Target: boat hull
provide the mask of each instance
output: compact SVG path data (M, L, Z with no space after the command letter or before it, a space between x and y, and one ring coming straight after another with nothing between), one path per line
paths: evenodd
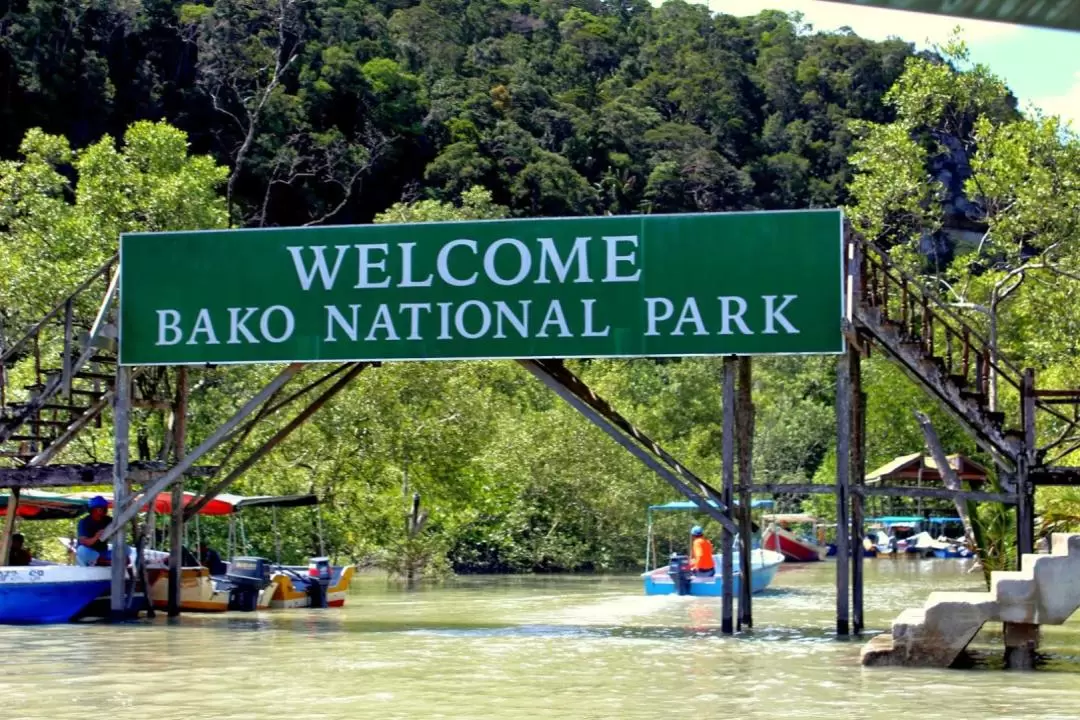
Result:
M209 571L206 567L187 567L181 569L179 602L181 611L190 612L226 612L229 604L229 592L216 590ZM154 607L160 609L168 609L169 576L167 572L161 572L151 585L151 597Z
M751 556L752 567L751 574L751 593L759 593L771 584L784 560L782 555L771 551L755 550ZM676 594L676 587L665 565L643 574L644 591L646 595L665 595ZM717 575L710 577L693 577L690 584L690 596L717 597L723 594L724 589L720 569L720 557L716 558ZM737 553L733 558L733 581L732 594L737 595L741 590L742 579L739 570L739 559Z
M293 572L275 572L272 576L272 585L275 589L269 605L274 609L291 609L311 607L311 598L307 591L306 568L290 568ZM332 567L332 576L327 592L327 607L340 607L344 605L355 570L355 566Z
M68 622L100 595L109 591L111 571L108 567L59 566L34 566L0 567L0 624L44 624Z
M788 562L815 562L824 560L828 553L828 548L801 540L787 530L773 526L769 526L762 535L762 548L781 553Z

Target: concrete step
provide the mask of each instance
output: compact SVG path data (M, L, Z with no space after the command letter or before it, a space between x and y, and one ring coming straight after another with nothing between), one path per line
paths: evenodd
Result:
M1061 556L1073 554L1080 555L1080 534L1068 533L1053 533L1051 539L1051 555Z
M889 634L882 634L873 637L864 645L861 651L861 662L863 666L872 667L902 666L906 664L906 654L897 649L894 643L893 636Z

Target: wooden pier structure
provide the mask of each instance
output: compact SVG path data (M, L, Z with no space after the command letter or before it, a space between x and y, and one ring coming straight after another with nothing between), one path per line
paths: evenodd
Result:
M838 357L836 391L837 443L835 484L755 484L751 465L754 422L752 358L729 356L723 362L722 483L718 489L696 475L605 401L559 359L518 359L526 370L722 526L722 632L731 633L754 624L749 582L742 582L737 607L732 592L731 551L738 536L743 578L750 575L750 499L753 494L834 494L837 505L836 634L841 637L865 631L863 556L859 549L865 531L865 498L878 496L943 498L958 502L1001 502L1016 507L1017 544L1021 554L1034 552L1033 489L1039 485L1073 485L1080 481L1080 469L1053 464L1080 448L1080 390L1037 390L1034 371L1015 368L953 309L890 262L887 253L849 232L845 239L844 300L846 350ZM132 524L151 498L164 491L172 492L169 614L179 614L180 551L184 522L257 463L365 370L378 367L380 362L338 362L311 380L303 362L289 363L207 437L191 448L186 426L190 381L187 367L130 367L117 363L117 258L110 259L0 355L0 453L12 466L0 469L0 486L11 488L14 505L22 488L113 483L115 518L107 532L118 558L129 540L141 554L148 528ZM896 364L946 409L994 461L1002 491L965 490L951 470L929 421L922 422L928 446L944 476L946 488L866 485L866 390L862 377L862 360L875 350ZM111 406L115 431L113 462L79 466L58 463L66 446L87 427L101 426L103 412ZM154 458L141 438L133 452L130 446L130 414L136 410L160 413L165 431ZM302 406L266 440L252 448L245 447L255 426L273 422L291 406ZM114 563L112 609L122 614L127 590L123 563ZM186 509L180 501L185 477L202 477L205 491ZM32 358L35 380L21 389L11 366ZM0 566L6 562L15 513L10 505L0 550ZM1057 440L1041 447L1036 444L1036 422L1048 423ZM80 324L80 308L97 307L88 323ZM216 452L213 465L198 465Z

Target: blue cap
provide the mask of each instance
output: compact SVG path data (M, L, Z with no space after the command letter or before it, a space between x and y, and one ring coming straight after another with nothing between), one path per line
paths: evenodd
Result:
M691 534L694 536L699 536L703 535L703 531L702 526L696 525L691 528Z
M109 505L108 501L104 497L100 496L95 496L89 500L88 505L89 509L95 509L100 508L107 509Z

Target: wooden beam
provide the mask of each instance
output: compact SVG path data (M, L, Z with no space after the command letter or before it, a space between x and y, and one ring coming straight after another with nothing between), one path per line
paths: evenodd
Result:
M183 511L183 475L173 486L171 493L171 507L169 531L170 541L170 549L168 575L167 612L169 617L180 616L180 595L182 571ZM175 459L178 464L185 460L187 436L188 370L185 366L177 369L177 385L175 401L171 409L173 416L172 428L173 432L173 451Z
M110 484L113 476L113 463L96 463L76 465L53 465L40 467L0 468L0 488L17 488L24 489L50 487L72 487ZM129 464L128 478L135 484L145 484L163 476L168 470L168 465L158 462L135 462ZM198 477L208 477L217 471L217 466L194 466L188 470L188 475Z
M727 509L729 518L733 495L735 454L736 376L738 359L732 355L723 359L722 412L722 488L721 501ZM733 621L733 533L726 525L722 530L721 543L721 566L722 600L721 633L730 634L734 632ZM749 584L750 578L742 577L741 584Z
M851 511L850 559L851 565L852 612L852 629L855 634L861 634L864 626L864 562L862 541L865 536L864 519L864 496L858 491L865 485L865 418L866 396L862 388L861 355L857 348L849 345L847 359L849 367L851 407L851 426L852 436L850 450Z
M364 362L352 364L348 371L333 385L311 403L272 437L243 461L223 479L216 483L186 508L183 514L185 520L195 515L218 494L224 490L305 422L327 402L350 383L353 379L372 364Z
M10 551L12 539L14 532L19 504L20 489L16 488L11 491L6 509L5 521L2 533L0 537L0 566L4 566L8 565Z
M114 400L114 447L113 486L114 508L117 516L127 499L129 447L129 419L131 387L131 369L125 366L117 366ZM112 558L110 600L110 613L115 620L123 616L126 607L125 584L127 561L125 529L128 518L123 520L114 517L113 524L116 530L112 538Z
M521 365L556 394L668 483L677 491L692 501L705 513L732 532L738 532L738 528L723 511L722 507L712 505L699 493L684 482L671 470L663 465L652 455L635 442L632 438L625 435L615 425L564 385L544 367L532 360L519 360Z
M297 374L304 365L301 363L293 363L283 370L197 447L185 456L184 460L173 467L132 500L125 508L119 511L113 521L103 534L103 540L111 537L119 527L140 511L140 507L149 498L153 498L160 492L168 488L179 478L200 458L212 449L240 423Z
M1034 489L1030 477L1030 472L1036 461L1036 436L1035 375L1033 369L1028 368L1023 371L1021 386L1022 413L1024 436L1021 461L1017 469L1017 486L1018 498L1016 515L1017 529L1017 567L1020 568L1020 558L1025 554L1034 553L1034 526L1035 522Z
M914 414L924 436L927 445L947 489L954 492L962 491L962 484L955 470L949 462L943 447L929 417L923 413L916 411ZM953 495L958 515L961 519L965 533L965 540L969 547L974 548L976 544L973 525L964 499Z
M849 580L849 504L851 425L851 388L849 368L846 356L842 356L837 364L836 407L837 423L836 476L836 540L838 561L836 565L836 630L838 636L848 636L850 627Z
M752 537L753 533L751 516L752 448L754 429L754 409L752 399L752 358L745 356L739 358L738 386L736 410L736 429L738 448L739 486L739 501L741 509L738 519L739 528L740 572L741 576L738 619L738 629L749 628L753 626L752 611Z

